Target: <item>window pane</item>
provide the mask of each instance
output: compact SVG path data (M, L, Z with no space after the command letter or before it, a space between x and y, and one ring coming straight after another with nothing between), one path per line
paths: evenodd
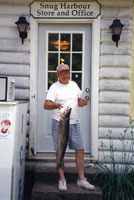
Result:
M82 71L82 54L74 54L76 53L72 54L72 71Z
M82 74L80 73L72 73L72 80L76 82L80 88L81 90L82 88L82 83L81 85L82 81Z
M72 50L75 51L82 51L82 34L73 34L73 43Z
M60 56L60 63L64 62L64 64L66 64L70 66L70 54L63 53L65 54L61 53ZM64 60L61 60L62 59Z
M61 51L70 51L70 34L61 34L60 48Z
M56 53L49 53L48 56L48 70L56 70L56 68L58 64L58 54Z
M49 88L53 83L57 81L57 78L56 73L50 72L48 74L48 90Z
M48 42L49 40L48 45L48 50L51 51L58 51L59 41L58 34L49 34L49 37Z

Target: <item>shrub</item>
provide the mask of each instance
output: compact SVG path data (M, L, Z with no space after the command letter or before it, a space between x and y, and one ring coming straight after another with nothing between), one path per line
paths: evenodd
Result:
M116 148L114 148L112 137L112 131L108 130L109 134L108 133L110 148L110 154L109 156L105 156L104 147L105 149L105 147L102 141L101 146L103 150L103 154L104 158L103 162L98 164L99 170L95 177L95 182L96 180L99 184L103 192L103 200L134 200L134 170L132 166L132 164L134 160L134 151L133 153L134 147L134 126L132 122L130 122L131 129L130 130L131 139L129 145L126 139L127 133L128 135L128 130L126 129L123 134L120 134L120 140L122 144L122 148L121 165L117 164L117 160L115 158L115 152ZM110 167L105 163L107 163L107 159L111 161Z

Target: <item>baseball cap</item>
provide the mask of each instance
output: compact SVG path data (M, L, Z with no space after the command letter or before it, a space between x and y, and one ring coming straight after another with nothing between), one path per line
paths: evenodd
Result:
M66 64L61 64L57 66L57 73L60 73L62 71L69 71L69 66Z

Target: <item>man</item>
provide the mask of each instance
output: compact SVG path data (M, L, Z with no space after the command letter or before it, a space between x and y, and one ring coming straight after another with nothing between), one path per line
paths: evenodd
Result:
M79 88L75 82L74 81L70 81L70 75L69 66L65 64L60 64L57 68L57 74L58 80L56 83L52 84L48 92L44 105L44 109L51 110L53 110L52 121L52 132L54 143L55 150L57 150L57 144L56 144L58 132L58 124L60 120L60 109L68 106L72 108L70 118L69 139L69 148L73 149L75 150L76 164L77 169L79 177L77 181L77 186L87 189L92 190L96 189L95 188L94 186L90 184L84 176L84 151L82 139L80 131L79 119L78 114L78 106L85 106L88 104L88 100L80 98L81 92ZM59 168L59 176L58 189L62 191L66 191L67 189L66 182L64 174L64 170L61 168ZM58 155L56 153L56 160L57 162L57 157Z

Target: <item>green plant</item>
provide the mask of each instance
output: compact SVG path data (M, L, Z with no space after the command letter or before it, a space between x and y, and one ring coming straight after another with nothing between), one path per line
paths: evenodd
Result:
M95 177L95 182L96 180L99 184L103 192L103 200L134 200L134 170L132 166L132 163L134 163L134 135L134 126L132 122L130 122L131 130L129 133L131 135L130 142L127 141L126 138L128 134L128 130L126 129L123 134L120 134L120 138L119 138L122 144L121 162L120 166L117 159L116 161L115 155L116 147L115 149L114 144L112 138L112 131L107 131L110 133L108 134L109 140L110 152L109 156L106 156L104 150L105 150L105 146L102 140L101 145L101 146L103 150L103 155L104 159L103 162L98 164L99 170ZM106 164L110 161L110 165Z

